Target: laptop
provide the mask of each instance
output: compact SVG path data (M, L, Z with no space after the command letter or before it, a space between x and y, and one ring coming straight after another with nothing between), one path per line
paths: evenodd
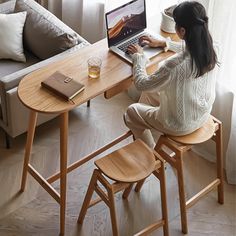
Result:
M105 14L107 34L108 44L109 49L116 54L123 58L128 62L132 63L131 55L129 55L127 51L127 47L131 44L138 44L140 37L144 35L148 35L154 38L161 39L165 39L161 35L155 34L146 29L147 25L146 16L146 7L145 0L133 0L113 10L108 12ZM146 57L150 59L155 56L164 51L160 48L152 48L147 45L143 47L143 51Z

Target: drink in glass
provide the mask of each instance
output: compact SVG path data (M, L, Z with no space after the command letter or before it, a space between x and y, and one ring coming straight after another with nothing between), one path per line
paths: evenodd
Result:
M102 61L100 58L96 57L92 57L88 59L88 76L91 78L96 79L94 78L98 78L100 77L100 73Z

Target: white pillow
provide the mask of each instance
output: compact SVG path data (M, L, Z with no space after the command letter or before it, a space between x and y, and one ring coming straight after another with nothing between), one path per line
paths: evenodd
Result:
M0 59L13 59L13 60L25 62L26 60L24 53L23 46L23 29L26 18L26 16L27 12L18 12L20 13L6 14L0 14Z

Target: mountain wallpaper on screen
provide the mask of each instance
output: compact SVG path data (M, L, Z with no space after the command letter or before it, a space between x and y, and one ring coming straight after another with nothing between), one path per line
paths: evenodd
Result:
M113 45L121 40L125 38L129 35L133 35L136 32L144 28L145 28L145 12L143 11L142 13L138 14L133 14L122 17L122 19L117 22L113 27L108 30L108 34L110 42Z

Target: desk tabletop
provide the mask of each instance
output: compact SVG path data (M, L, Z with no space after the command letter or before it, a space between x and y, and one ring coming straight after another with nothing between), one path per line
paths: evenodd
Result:
M126 80L132 76L132 66L108 50L107 41L108 40L104 39L96 43L87 47L83 48L59 61L50 64L25 76L21 81L18 88L18 95L23 104L30 109L38 112L47 113L62 113L72 109L103 93L113 87L118 85L121 82ZM52 95L51 93L41 87L41 82L50 76L54 71L59 71L64 74L71 77L85 85L85 90L77 96L73 98L73 104L71 101L67 101L57 96ZM102 65L101 74L99 79L92 79L88 77L87 59L92 56L99 56L102 60ZM162 53L155 57L152 63L157 63L173 54L174 53L168 52L166 53Z

